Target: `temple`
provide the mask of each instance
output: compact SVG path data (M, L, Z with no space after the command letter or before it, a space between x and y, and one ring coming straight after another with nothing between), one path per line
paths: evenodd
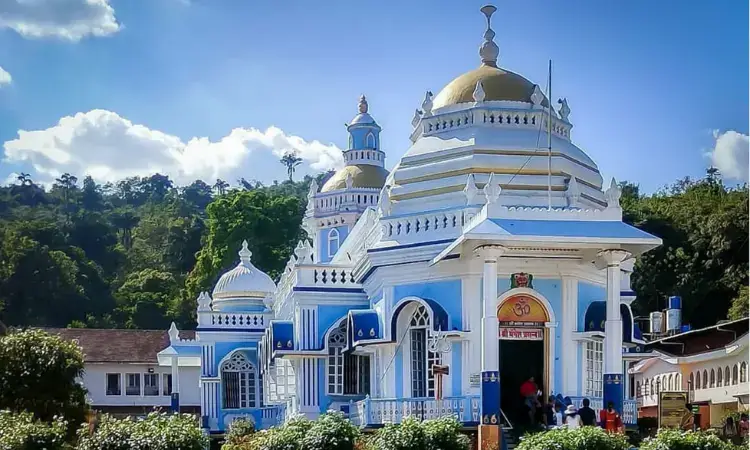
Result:
M204 428L221 434L237 416L251 417L259 429L269 427L296 413L312 418L330 409L342 411L363 428L401 421L407 414L427 418L450 414L489 437L522 418L519 386L532 377L545 397L554 395L578 405L585 396L597 410L611 400L627 424L635 424L637 408L626 377L630 362L640 359L643 341L632 316L630 278L635 258L661 244L661 240L623 222L619 186L614 180L605 185L595 162L572 141L571 111L566 98L552 103L539 85L502 67L490 20L495 7L482 7L486 25L476 68L458 76L435 95L428 91L413 116L410 147L390 172L385 169L386 151L380 146L381 129L364 95L347 129L349 136L344 167L321 186L311 185L303 226L310 239L299 242L278 284L253 265L247 243L240 249L238 265L222 276L213 291L199 296L195 341L177 341L160 355L179 369L181 355L200 354L200 400Z

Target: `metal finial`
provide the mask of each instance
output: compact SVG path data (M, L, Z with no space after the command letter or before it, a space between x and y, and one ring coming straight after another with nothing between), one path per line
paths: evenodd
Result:
M364 114L368 112L368 104L365 95L361 95L360 99L359 100L358 109L359 113Z
M499 53L499 48L493 40L495 36L495 32L491 29L491 17L497 9L494 5L485 5L479 10L486 16L487 22L487 28L484 34L485 41L482 44L480 48L480 56L483 64L494 67L496 67Z

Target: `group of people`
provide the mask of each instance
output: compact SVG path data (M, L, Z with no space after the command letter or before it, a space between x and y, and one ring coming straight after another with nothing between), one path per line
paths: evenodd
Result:
M528 413L530 425L535 426L539 423L538 419L541 418L541 422L546 428L565 427L573 429L585 426L597 426L597 419L595 411L591 408L589 399L585 398L582 402L582 406L579 410L572 404L565 406L557 398L550 396L547 402L542 406L540 401L541 393L537 386L533 376L521 385L520 393ZM606 409L600 411L598 424L608 432L621 432L625 429L620 415L614 408L614 404L609 402Z
M727 417L723 429L723 434L726 439L736 443L741 442L744 437L747 437L750 427L750 423L748 420L748 414L742 413L738 422L736 422L731 416Z

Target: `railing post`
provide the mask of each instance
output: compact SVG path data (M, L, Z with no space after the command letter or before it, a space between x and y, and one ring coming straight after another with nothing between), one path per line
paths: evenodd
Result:
M349 419L351 422L354 416L353 410L354 412L354 404L353 400L350 400L349 403L349 412L348 417L349 415ZM361 424L357 424L355 425L359 425Z
M365 396L364 405L364 423L363 425L365 426L371 423L370 413L371 407L371 400L369 394Z

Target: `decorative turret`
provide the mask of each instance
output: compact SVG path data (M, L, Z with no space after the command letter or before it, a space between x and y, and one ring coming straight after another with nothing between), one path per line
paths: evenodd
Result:
M255 267L251 261L252 253L249 249L247 241L243 241L241 250L239 252L240 262L236 267L223 274L216 284L212 293L213 301L213 309L219 311L230 309L234 311L243 310L251 311L264 308L267 297L275 292L276 286L272 279L265 273ZM205 296L202 302L205 306ZM201 307L201 301L198 306Z

